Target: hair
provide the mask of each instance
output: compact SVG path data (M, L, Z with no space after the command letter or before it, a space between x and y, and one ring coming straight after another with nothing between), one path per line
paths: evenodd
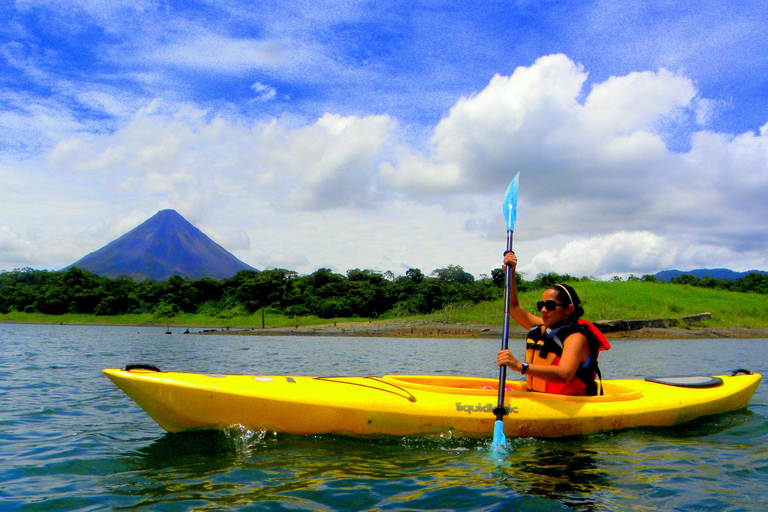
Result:
M557 292L557 297L566 307L570 304L574 304L574 309L567 319L574 322L583 316L584 311L581 305L581 301L574 289L568 285L561 284L557 284L549 288Z

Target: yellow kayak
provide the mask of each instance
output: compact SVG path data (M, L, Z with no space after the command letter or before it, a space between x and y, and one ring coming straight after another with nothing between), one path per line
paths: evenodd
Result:
M296 434L315 434L421 436L447 434L476 437L492 437L494 429L498 381L484 378L441 376L325 377L198 374L160 371L151 366L134 365L121 369L105 369L104 373L166 431L174 432L195 429L225 429L236 424L251 429ZM504 434L508 437L556 437L587 434L633 427L677 425L700 417L741 409L746 406L761 381L761 375L740 370L729 375L603 381L604 396L572 397L525 391L523 382L508 382L505 398Z

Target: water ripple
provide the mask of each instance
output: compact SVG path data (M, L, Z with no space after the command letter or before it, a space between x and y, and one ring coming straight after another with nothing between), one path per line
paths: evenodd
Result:
M489 441L449 436L355 439L333 436L291 436L251 430L235 425L225 431L167 434L101 374L102 367L121 367L130 362L150 362L163 368L207 373L320 374L372 375L396 372L497 377L493 363L496 340L401 340L223 337L167 337L163 329L0 325L4 356L0 370L0 510L89 510L386 511L490 511L527 510L562 511L698 510L737 511L762 510L768 467L768 396L762 385L747 409L673 428L640 429L560 440L511 439L505 452L492 452ZM672 363L685 365L687 373L708 371L712 360L725 367L767 367L768 340L750 340L728 345L728 340L616 342L606 355L605 374L624 377L681 373ZM675 357L648 357L657 350Z

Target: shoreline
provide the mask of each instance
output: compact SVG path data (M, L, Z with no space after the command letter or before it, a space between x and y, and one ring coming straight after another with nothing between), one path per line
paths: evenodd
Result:
M191 334L201 335L240 335L263 336L329 336L421 338L502 338L502 326L485 324L412 321L379 321L370 323L344 323L309 326L270 328L209 328ZM605 333L609 339L703 339L732 338L737 339L768 338L768 329L726 328L714 328L703 326L693 327L646 327L632 330L616 331ZM516 325L509 327L509 338L523 338L528 332Z
M212 335L217 336L237 335L258 336L286 336L386 337L403 338L480 338L499 339L502 335L502 325L416 320L381 320L373 322L350 322L292 327L247 327L205 326L178 324L146 324L72 323L50 322L24 322L0 321L5 324L70 325L130 327L147 327L190 330L187 332L172 332L168 334ZM608 339L747 339L768 338L768 329L734 328L717 328L697 325L685 327L674 326L668 327L643 327L638 329L613 331L604 333ZM517 325L510 325L509 332L509 339L521 339L528 332Z

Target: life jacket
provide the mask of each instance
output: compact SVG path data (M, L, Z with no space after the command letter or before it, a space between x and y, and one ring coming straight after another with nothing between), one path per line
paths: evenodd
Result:
M586 362L580 364L571 380L565 383L549 382L531 375L527 375L527 390L557 394L583 396L593 396L598 394L598 387L596 381L596 376L601 379L601 375L597 362L599 350L611 349L607 338L592 324L580 318L576 324L570 323L551 329L543 329L541 325L535 326L529 331L526 342L526 363L540 365L558 365L562 354L564 341L571 335L577 333L583 334L588 341L589 355ZM599 394L603 394L601 385Z

